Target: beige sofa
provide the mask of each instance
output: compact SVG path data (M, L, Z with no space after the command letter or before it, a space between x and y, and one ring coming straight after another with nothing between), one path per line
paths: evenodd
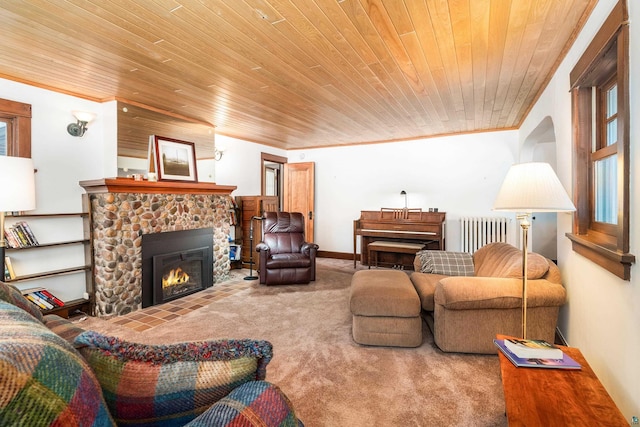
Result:
M520 336L522 332L521 316L522 298L522 251L506 243L493 243L483 247L472 255L458 253L449 260L446 252L422 251L417 254L414 262L415 272L410 276L421 301L423 316L433 333L436 345L445 352L484 353L495 353L496 349L492 341L499 334ZM562 284L559 270L555 263L538 254L530 253L528 257L527 338L543 339L553 343L559 310L566 300L566 292ZM454 276L450 274L472 274Z

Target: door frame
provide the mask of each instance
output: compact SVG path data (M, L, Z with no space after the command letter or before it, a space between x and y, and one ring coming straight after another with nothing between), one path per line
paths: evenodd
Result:
M280 175L280 179L278 191L278 203L280 210L283 208L284 198L284 165L288 162L287 158L269 153L261 152L261 195L266 197L266 177L267 163L275 163L280 165L279 170Z

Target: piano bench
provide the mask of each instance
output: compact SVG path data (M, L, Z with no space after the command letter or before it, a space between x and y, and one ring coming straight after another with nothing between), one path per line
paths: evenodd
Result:
M368 244L367 248L368 252L369 266L370 270L372 262L377 269L378 266L378 252L384 252L406 254L415 254L426 247L424 244L414 243L383 241L375 241ZM375 258L371 256L375 254Z
M351 282L350 299L349 303L352 316L352 335L355 342L363 345L405 347L419 347L422 343L422 324L420 299L409 277L405 272L396 270L360 270L354 274Z

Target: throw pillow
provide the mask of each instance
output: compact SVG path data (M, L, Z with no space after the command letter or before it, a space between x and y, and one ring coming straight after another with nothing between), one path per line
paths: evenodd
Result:
M276 385L263 381L253 381L242 385L234 390L227 396L215 404L211 408L189 423L186 427L233 426L280 427L294 427L301 426L296 416L292 405L288 398Z
M44 323L46 327L69 343L73 345L75 338L86 330L78 326L67 319L65 319L53 314L49 314L44 316Z
M39 307L32 303L26 298L22 294L15 286L0 281L0 300L5 301L22 309L33 316L42 323L43 321L43 316Z
M268 341L247 340L221 340L180 343L165 345L148 345L128 342L114 337L105 336L93 331L86 331L76 338L75 345L93 369L102 387L104 396L112 415L118 424L167 426L183 425L190 421L242 384L252 380L263 380L266 375L266 366L272 358L272 346Z
M461 252L455 252L428 250L424 250L417 253L421 264L421 272L426 273L439 274L453 276L474 276L474 269L473 258L469 253Z
M4 301L0 301L0 426L114 426L101 392L100 385L87 364L72 346L52 332L26 312L15 306Z

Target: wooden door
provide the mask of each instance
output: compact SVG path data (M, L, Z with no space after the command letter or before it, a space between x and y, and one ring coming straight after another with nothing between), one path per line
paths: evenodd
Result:
M305 217L305 239L309 242L314 242L314 223L315 219L314 202L314 168L315 164L312 162L304 163L288 163L284 165L284 206L283 210L289 212L301 212Z

